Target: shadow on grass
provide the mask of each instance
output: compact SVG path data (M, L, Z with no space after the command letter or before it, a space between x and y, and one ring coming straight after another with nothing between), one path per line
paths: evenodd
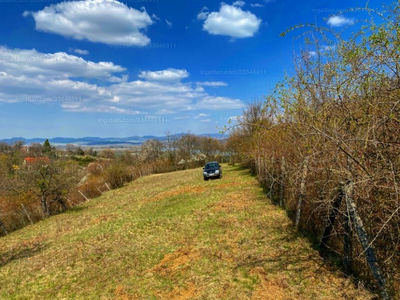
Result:
M319 246L320 236L315 232L308 231L301 228L299 230L294 227L295 211L286 208L282 208L279 204L280 198L277 196L278 192L274 188L277 183L271 187L261 183L258 185L262 188L262 192L265 197L269 199L270 203L279 208L284 210L287 216L292 222L292 226L287 230L286 235L282 240L283 243L289 243L301 238L307 239L312 249L319 252L320 248ZM290 265L298 265L305 262L303 258L296 258L296 254L284 250L279 256L272 258L250 261L244 264L240 264L236 267L256 267L268 262L276 263L283 269ZM320 255L318 261L324 261L324 266L320 267L334 271L344 271L341 257L335 252L327 250L323 255ZM251 176L257 179L255 174L250 168L237 165L232 171L244 176ZM298 269L298 271L304 271L307 267ZM268 271L275 271L272 267L271 270L265 270ZM312 259L311 260L316 261L316 258ZM293 268L297 271L296 267Z
M62 213L65 214L73 214L78 213L80 212L88 209L88 207L86 206L78 205L80 206L76 206L71 208L64 212Z
M32 243L19 245L18 246L12 249L5 252L0 252L0 268L3 267L12 262L32 257L36 255L42 251L46 248L46 245L42 243L38 242L30 242Z

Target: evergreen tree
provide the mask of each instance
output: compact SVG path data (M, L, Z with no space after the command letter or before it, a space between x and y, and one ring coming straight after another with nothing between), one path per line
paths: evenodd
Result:
M48 154L50 153L52 149L50 143L48 139L47 138L43 145L42 149L43 153Z

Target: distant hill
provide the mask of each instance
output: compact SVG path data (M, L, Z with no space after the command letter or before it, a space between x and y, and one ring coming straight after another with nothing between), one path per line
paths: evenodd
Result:
M149 136L139 136L121 137L123 138L115 137L107 137L103 138L97 137L84 137L80 138L64 137L58 137L50 138L49 140L52 145L59 146L64 146L68 144L72 144L84 146L95 146L118 145L123 145L127 146L140 145L146 141L151 139L155 139L163 141L167 138L164 136L161 137L148 135ZM47 138L31 138L29 139L21 137L14 137L9 139L1 139L0 142L4 142L8 144L13 144L18 141L23 141L27 145L34 143L43 143ZM208 136L219 139L223 137L224 138L220 133L215 133L211 134L201 134L198 136ZM179 137L184 134L177 134L173 136Z

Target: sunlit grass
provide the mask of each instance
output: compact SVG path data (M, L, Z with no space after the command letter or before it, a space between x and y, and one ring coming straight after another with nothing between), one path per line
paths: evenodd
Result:
M115 190L70 211L15 232L0 240L0 299L268 299L367 299L371 296L364 290L357 290L351 282L325 264L305 239L297 236L284 212L276 207L271 205L254 179L247 172L236 167L224 166L224 176L222 180L203 181L200 169L144 177L119 190Z

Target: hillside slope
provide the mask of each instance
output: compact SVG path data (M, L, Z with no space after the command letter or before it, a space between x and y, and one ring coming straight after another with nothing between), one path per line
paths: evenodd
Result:
M255 179L244 170L225 166L223 179L204 182L200 169L151 176L142 178L119 190L112 191L69 212L51 218L13 233L0 239L0 299L276 299L371 299L372 295L361 289L356 289L350 281L323 262L316 251L311 248L307 240L297 236L284 212L269 203Z

